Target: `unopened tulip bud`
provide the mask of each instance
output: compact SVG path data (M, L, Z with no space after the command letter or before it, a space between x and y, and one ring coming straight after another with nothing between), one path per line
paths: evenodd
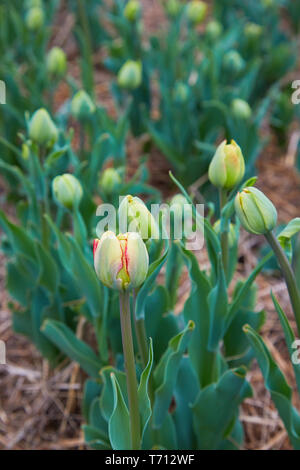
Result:
M227 52L224 56L223 61L223 65L227 72L239 73L243 70L245 66L245 62L241 55L240 55L238 51L232 50Z
M141 62L131 60L127 60L124 64L119 71L118 76L118 83L120 87L133 90L137 88L141 85L142 81L142 66Z
M235 244L237 239L236 234L235 228L234 224L230 223L229 226L228 239L229 247L232 248ZM215 222L215 223L213 226L214 231L219 235L220 234L221 226L221 221L219 220Z
M30 149L28 143L28 141L22 144L22 157L24 160L28 160L30 153Z
M246 187L239 193L237 195L235 199L235 207L236 213L242 225L248 232L256 234L265 234L273 230L277 222L277 213L276 209L272 203L261 191L254 187Z
M249 105L246 101L237 98L233 100L231 104L232 114L233 114L235 118L240 119L249 120L252 114L252 111Z
M85 90L79 90L74 96L71 102L71 112L74 117L79 120L85 119L92 115L95 111L96 107L92 100Z
M44 24L44 13L42 8L38 7L34 7L29 9L26 15L25 22L28 29L32 31L39 31Z
M100 178L100 188L106 195L110 195L116 192L116 191L121 184L122 182L121 177L117 170L113 168L108 168L106 169L105 169Z
M233 139L228 145L225 139L218 147L209 167L208 177L210 181L214 186L228 190L234 188L243 178L245 171L245 165L243 155L241 149Z
M145 245L142 239L138 233L132 232L121 234L117 236L111 231L107 231L102 236L100 240L94 240L94 264L96 273L102 283L108 287L121 291L128 290L140 287L145 280L148 272L149 264L149 256Z
M51 147L57 141L58 135L58 131L54 123L46 109L42 108L34 113L30 120L29 125L29 136L31 140L42 146Z
M47 69L48 73L54 76L60 77L64 76L67 68L67 65L66 56L64 52L61 48L57 47L53 47L49 52L47 56Z
M119 216L120 224L127 224L129 230L134 232L138 232L141 236L143 240L147 240L151 238L155 239L159 239L159 231L158 226L153 216L144 203L140 198L129 195L124 197L119 207Z
M188 3L186 9L187 17L190 22L195 25L202 23L205 18L207 10L207 6L203 1L199 0L193 0Z
M64 174L55 177L52 183L52 187L55 198L60 204L68 209L78 206L81 200L83 193L82 187L80 183L74 175L70 174Z
M131 22L135 22L139 17L141 12L141 5L139 1L137 0L129 0L124 9L124 15L127 20Z
M213 20L207 24L205 32L206 33L206 37L212 41L214 41L220 37L222 33L223 29L223 27L221 23L217 21Z

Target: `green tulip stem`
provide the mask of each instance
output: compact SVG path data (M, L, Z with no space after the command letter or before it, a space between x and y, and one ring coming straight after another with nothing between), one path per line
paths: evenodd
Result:
M285 279L291 302L297 326L298 332L300 335L300 296L295 277L291 266L281 246L276 237L272 232L268 232L265 236L273 251L277 259L282 271L283 275Z
M222 258L225 275L227 278L228 264L228 253L229 249L228 236L228 232L227 230L221 233L221 240ZM224 188L219 190L220 202L220 214L227 201L227 192Z
M130 300L128 292L125 291L120 293L120 314L122 338L123 349L127 384L127 388L130 420L131 444L132 450L136 450L140 449L140 417L139 413L138 390L134 354L132 334L130 308Z

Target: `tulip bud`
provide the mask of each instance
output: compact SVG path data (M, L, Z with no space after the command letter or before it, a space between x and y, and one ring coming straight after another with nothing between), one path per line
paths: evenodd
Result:
M239 183L243 177L245 172L245 165L243 155L241 149L233 139L228 145L225 139L218 147L210 164L208 173L210 182L217 187L229 190Z
M94 264L96 273L102 283L108 287L122 291L137 288L141 286L145 280L147 275L149 264L149 256L145 245L142 239L138 233L130 232L116 236L112 231L106 231L101 238L94 241Z
M124 197L119 207L119 218L121 226L128 224L128 229L133 232L137 232L141 235L142 239L147 240L151 238L158 239L159 237L159 231L158 226L153 216L148 209L144 203L140 198L129 195Z
M138 18L140 16L141 10L141 6L139 1L137 0L129 0L124 9L124 15L127 20L131 22L135 22Z
M57 176L53 179L52 186L53 193L56 199L60 204L68 209L72 209L73 207L78 206L81 200L83 192L82 187L80 183L74 175L66 173L62 175Z
M85 90L79 90L74 96L71 102L71 112L74 117L79 120L85 119L89 117L92 113L93 114L96 108L95 105L90 97Z
M25 7L27 10L35 7L40 7L41 9L42 5L42 1L40 0L26 0L25 3Z
M116 192L117 188L121 185L122 181L120 175L116 169L112 168L108 168L106 169L105 169L100 178L100 188L106 195L110 195Z
M187 5L187 9L186 11L188 20L194 25L196 25L202 23L206 15L207 7L207 6L203 1L199 0L191 0Z
M206 27L206 37L212 41L214 41L220 37L222 33L223 29L223 27L221 23L217 21L213 20L209 22Z
M42 108L34 113L30 120L28 128L29 128L29 136L31 140L42 146L52 147L57 140L58 136L58 131L54 123L46 109Z
M168 0L166 4L166 10L169 16L172 17L176 17L179 13L181 9L181 2L178 0Z
M260 25L253 23L248 23L245 25L244 32L244 33L247 39L252 42L257 40L261 37L263 30L263 29Z
M44 24L44 14L43 9L38 7L33 7L35 8L30 8L27 13L26 16L25 20L27 28L32 31L38 31Z
M244 59L241 56L238 51L232 50L230 51L229 51L224 55L223 62L224 67L228 72L239 73L244 69L245 63Z
M142 65L140 61L139 62L131 60L127 60L124 64L119 71L118 76L118 83L120 87L133 90L137 88L141 85L142 81Z
M246 187L241 192L236 195L235 202L235 207L236 213L242 225L248 232L256 234L265 234L273 230L277 222L277 213L276 209L272 203L261 191L254 187Z
M66 56L64 52L61 48L57 47L53 47L49 52L47 56L47 69L48 73L54 76L60 77L64 76L66 71L67 65Z
M236 234L235 228L234 224L230 223L229 226L228 239L229 247L232 248L235 244L237 239ZM214 223L213 228L217 235L221 234L220 233L221 225L221 221L219 220Z
M237 98L233 100L231 104L232 114L233 114L235 118L240 119L249 120L252 114L252 111L249 105L246 101Z

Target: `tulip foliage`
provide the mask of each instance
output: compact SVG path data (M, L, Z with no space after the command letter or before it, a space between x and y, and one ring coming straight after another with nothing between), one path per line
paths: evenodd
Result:
M12 0L5 19L0 9L1 76L7 85L8 103L0 109L1 144L0 171L9 183L9 195L16 207L13 220L0 210L0 225L4 233L1 247L8 261L6 282L15 331L28 337L54 368L68 359L77 362L85 373L82 407L85 442L94 449L239 449L244 440L239 406L253 393L247 374L255 357L294 448L300 449L300 417L292 401L292 390L259 333L267 313L256 309L256 277L275 256L285 280L299 335L300 331L299 246L295 240L300 228L299 219L294 219L278 232L276 207L255 185L254 163L265 143L258 132L267 115L282 145L293 116L287 89L280 90L280 79L294 66L293 39L280 29L280 11L277 0L213 2L210 20L206 3L199 0L184 3L179 0L163 1L167 27L145 39L142 7L138 0L91 1L87 10L82 0L66 2L74 20L74 36L78 44L81 86L68 73L68 60L63 50L56 46L47 49L50 39L50 26L59 2ZM255 236L263 234L270 248L247 278L236 276L239 254L240 226ZM169 161L175 175L170 174L174 192L179 191L171 200L162 201L161 193L150 185L146 162L155 146ZM116 111L115 118L97 101L93 55L100 48L106 51L102 66L112 73L111 91ZM183 224L185 211L189 228L204 237L205 266L199 263L198 252L188 247L188 231L177 237L175 225ZM135 175L128 177L127 140L147 135ZM292 361L296 336L277 299L271 294ZM97 226L104 214L96 211L99 204L109 204L118 216L116 224L99 233ZM189 184L204 176L203 197L209 210L200 215ZM69 88L69 98L54 107L54 97L61 84ZM293 1L284 1L284 9L295 21L299 12ZM296 385L300 394L300 365L293 361ZM152 203L165 203L154 216L149 210ZM90 326L80 335L82 322ZM170 208L170 225L165 213ZM291 26L297 32L298 23Z

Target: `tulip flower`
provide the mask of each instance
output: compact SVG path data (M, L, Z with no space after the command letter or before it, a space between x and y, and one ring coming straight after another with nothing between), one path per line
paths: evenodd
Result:
M70 174L64 174L55 177L52 183L52 187L55 198L60 204L68 209L71 209L79 204L81 200L83 192L82 187L80 183L74 175Z
M246 120L250 118L252 114L252 112L251 108L247 102L241 99L236 98L232 101L231 106L232 112L235 118L239 119L243 119Z
M224 54L223 63L223 65L226 70L227 71L231 73L239 73L243 70L245 66L245 62L244 60L238 51L234 50L231 50Z
M138 18L140 16L141 10L141 5L139 1L137 0L129 0L124 9L124 15L127 20L131 22L135 22Z
M121 291L131 290L141 286L145 280L147 275L149 264L149 259L146 247L142 239L138 233L130 232L116 236L113 232L108 231L103 234L101 238L94 241L94 264L97 275L103 284L111 288Z
M79 90L74 96L71 103L71 112L75 118L79 120L88 118L91 114L93 114L96 108L95 105L90 97L85 90Z
M158 239L159 237L159 230L158 225L153 216L148 209L144 203L140 198L127 195L122 201L119 207L119 219L121 226L127 225L130 231L138 232L141 236L143 240L147 240L151 238Z
M133 90L137 88L141 85L142 81L142 65L140 61L127 60L123 65L119 71L118 76L118 83L120 87Z
M214 186L227 190L231 189L242 180L245 172L245 165L243 155L241 149L233 139L228 145L225 139L218 147L209 167L209 179Z
M276 209L272 203L261 191L254 187L247 187L238 193L235 199L235 209L240 221L242 225L248 232L256 234L265 234L273 230L277 222L277 213Z
M100 178L99 184L101 190L104 194L109 195L113 194L121 184L122 182L121 177L117 170L114 168L108 168L106 169L105 169Z
M54 76L61 77L65 74L67 66L66 56L64 52L61 48L57 47L53 47L49 52L47 56L47 70L49 74Z
M56 127L54 123L46 109L42 108L34 113L29 123L29 135L30 139L40 145L49 147L53 145L57 140L58 136L58 132Z
M221 23L215 20L211 20L206 26L206 31L205 29L206 37L212 41L214 41L219 38L222 33L223 29L223 27Z

